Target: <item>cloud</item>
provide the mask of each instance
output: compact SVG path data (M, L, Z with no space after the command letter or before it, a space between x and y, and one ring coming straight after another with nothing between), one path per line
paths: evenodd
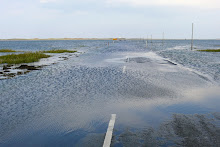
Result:
M206 8L220 8L220 0L103 0L81 0L80 2L83 3L91 2L95 4L96 3L101 3L105 2L108 5L122 5L126 4L132 6L180 6L189 7ZM80 3L78 2L80 1L64 0L40 0L40 3L48 3L52 2L67 3Z
M52 2L56 2L56 0L40 0L40 3L47 3Z
M185 6L192 7L209 8L220 8L220 1L218 0L107 0L107 3L110 4L116 5L119 4L127 4L133 6L155 6L153 5L160 6Z
M69 4L70 3L83 3L90 2L99 3L103 0L83 0L79 1L69 0L40 0L40 3L45 3L56 2Z
M48 3L50 1L46 0L40 0L40 3Z
M77 15L86 15L90 13L86 11L82 11L78 10L79 11L75 11L74 14Z

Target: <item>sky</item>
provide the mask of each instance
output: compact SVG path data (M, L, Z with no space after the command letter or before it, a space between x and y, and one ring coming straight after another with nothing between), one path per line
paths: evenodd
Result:
M194 23L194 36L198 39L213 39L220 38L220 0L0 0L0 11L1 15L0 20L0 39L15 38L110 38L114 37L137 38L146 38L152 36L155 38L162 38L163 31L165 35L165 38L174 39L183 39L191 37L191 31L192 23Z

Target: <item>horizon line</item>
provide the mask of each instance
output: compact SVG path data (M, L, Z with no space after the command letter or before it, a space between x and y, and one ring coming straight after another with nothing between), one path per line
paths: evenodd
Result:
M116 37L112 38L114 37L101 38L97 37L92 38L88 38L84 37L86 38L12 38L4 39L0 39L1 41L14 40L113 40L115 38L119 39L120 41L120 39L133 40L192 40L189 38L165 38L167 39L159 38L146 38L142 37L144 38L128 37L129 38L123 37ZM211 39L207 39L203 38L204 39L192 39L195 40L220 40L220 38Z

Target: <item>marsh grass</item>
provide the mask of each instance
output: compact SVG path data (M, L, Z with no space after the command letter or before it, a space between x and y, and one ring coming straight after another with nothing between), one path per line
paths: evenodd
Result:
M204 50L199 50L197 51L208 52L220 52L220 49L208 49Z
M85 45L81 45L78 47L88 47Z
M9 49L0 49L0 52L17 52L17 51Z
M28 63L37 62L42 58L47 58L51 56L49 55L43 54L46 53L74 53L78 51L64 50L57 50L59 49L55 50L42 51L34 52L27 52L20 54L12 54L1 56L0 57L0 64L6 63L7 64L15 64ZM16 51L8 49L1 49L0 52L16 52Z
M57 49L53 50L43 51L43 53L75 53L77 51L65 50L60 50L58 49L56 50Z
M0 64L6 63L9 64L14 64L29 63L36 62L40 60L42 58L47 58L51 56L47 55L46 55L41 52L26 52L28 53L18 54L12 54L8 55L0 56Z

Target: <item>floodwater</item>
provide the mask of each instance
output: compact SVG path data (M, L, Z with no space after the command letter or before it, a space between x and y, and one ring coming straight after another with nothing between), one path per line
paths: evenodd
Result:
M37 71L33 71L27 74L10 79L0 80L0 146L82 146L95 147L102 146L110 117L111 114L117 114L113 135L112 146L116 147L151 146L220 146L220 57L220 53L209 53L193 51L190 50L190 41L177 40L154 41L146 46L146 41L142 40L132 41L131 40L114 42L110 41L0 41L0 48L8 48L18 50L30 51L55 49L74 49L85 53L53 65L47 66ZM194 42L197 49L218 48L220 44L220 40L202 40Z

